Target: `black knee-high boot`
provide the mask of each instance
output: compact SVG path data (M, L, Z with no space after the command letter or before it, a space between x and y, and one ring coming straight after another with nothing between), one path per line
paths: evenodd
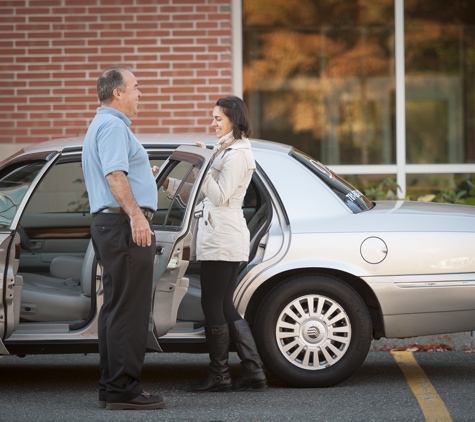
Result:
M205 333L209 352L210 360L208 376L203 380L197 383L192 384L187 387L187 390L193 392L222 392L232 390L232 382L229 370L228 363L230 337L228 324L217 326L219 325L205 326Z
M231 334L235 342L238 355L241 360L243 371L240 377L234 382L233 387L234 390L243 390L250 389L257 390L267 388L267 382L260 357L248 323L243 318L229 325L230 327Z

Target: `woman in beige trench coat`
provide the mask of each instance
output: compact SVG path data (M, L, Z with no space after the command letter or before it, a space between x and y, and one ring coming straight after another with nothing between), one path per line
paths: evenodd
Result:
M240 98L234 96L218 99L214 108L212 125L219 140L214 149L213 161L202 187L202 194L206 197L201 203L203 213L198 222L198 229L196 237L196 259L201 262L201 302L206 321L205 330L210 359L208 376L203 380L187 387L188 391L197 392L260 389L267 387L267 383L260 358L249 326L236 310L233 303L233 295L237 281L239 262L247 261L249 254L249 233L242 209L242 202L256 166L248 137L253 133L251 127L246 106ZM228 366L229 343L232 335L243 369L240 378L232 383ZM167 192L172 193L180 182L169 178Z

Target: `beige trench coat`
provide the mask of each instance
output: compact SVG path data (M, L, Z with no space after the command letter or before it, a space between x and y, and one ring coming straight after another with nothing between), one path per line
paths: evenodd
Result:
M249 256L250 236L242 209L242 203L254 171L256 167L251 148L251 142L247 139L240 139L225 149L216 156L207 174L204 179L200 196L203 200L197 205L194 211L195 219L192 225L191 260L204 261L216 260L238 262L247 261ZM169 197L175 193L182 181L170 177L168 187L166 191Z
M196 235L196 260L200 261L207 260L215 260L239 262L248 260L250 237L246 221L243 214L242 207L243 200L254 171L256 167L251 148L251 142L247 139L240 139L220 153L215 159L202 185L202 194L206 197L201 203L203 214L198 223L198 229ZM192 259L194 254L192 246Z

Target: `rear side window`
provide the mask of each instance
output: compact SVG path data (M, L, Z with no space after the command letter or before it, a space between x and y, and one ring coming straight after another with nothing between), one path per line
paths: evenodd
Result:
M292 149L289 154L291 156L304 165L322 180L345 204L353 213L359 213L370 209L373 207L373 203L354 187L343 179L338 176L325 166L308 155L296 149Z
M61 162L53 166L44 177L36 189L29 202L26 209L26 214L39 213L80 213L89 212L89 202L80 160L79 161Z

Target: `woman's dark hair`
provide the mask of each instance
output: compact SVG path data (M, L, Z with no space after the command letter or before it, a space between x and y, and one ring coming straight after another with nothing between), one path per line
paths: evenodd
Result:
M220 107L225 115L229 118L233 125L233 137L240 140L243 136L249 138L252 134L252 128L249 117L247 108L244 102L239 97L233 96L229 96L224 98L220 98L216 103L216 106Z
M104 71L99 78L97 82L97 91L99 100L101 104L108 104L112 102L113 98L113 93L115 89L119 89L123 92L125 92L123 73L125 71L131 72L131 68L123 65L115 65Z

